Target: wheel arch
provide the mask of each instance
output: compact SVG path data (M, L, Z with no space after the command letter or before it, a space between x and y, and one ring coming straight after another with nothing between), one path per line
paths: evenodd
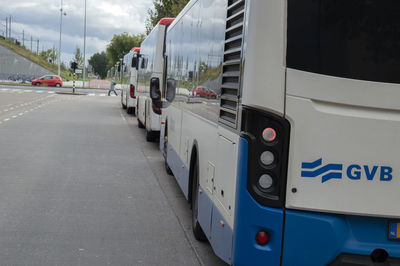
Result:
M193 185L193 178L194 166L196 162L198 165L198 167L200 167L199 162L199 149L197 140L194 140L193 143L191 151L190 162L189 174L188 191L188 201L191 205L192 199L192 189L191 189Z

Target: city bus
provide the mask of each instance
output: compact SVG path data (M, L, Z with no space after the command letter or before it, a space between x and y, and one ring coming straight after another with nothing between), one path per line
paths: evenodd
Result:
M123 70L121 74L121 104L123 109L126 109L128 114L135 114L136 103L136 99L135 88L137 87L138 65L138 61L140 52L140 48L134 46L129 53L124 56L123 61Z
M158 80L159 86L163 86L164 74L164 50L166 31L169 25L173 22L174 18L162 18L142 43L140 48L139 71L138 78L137 101L136 116L137 114L138 126L141 128L145 128L146 132L146 141L153 141L158 139L160 128L161 116L160 118L161 110L158 106L152 104L152 102L149 96L149 91L152 81Z
M161 107L160 148L164 154L166 170L174 175L192 209L193 235L200 240L208 240L216 254L227 263L234 265L400 265L400 163L397 156L400 145L400 5L399 1L331 0L284 0L280 1L220 0L191 0L169 27L165 41L165 87L153 86L150 90L152 105ZM201 96L199 88L213 90L216 95L215 99Z

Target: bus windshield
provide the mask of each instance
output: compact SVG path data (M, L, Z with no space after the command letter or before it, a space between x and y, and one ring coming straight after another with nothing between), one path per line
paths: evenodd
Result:
M396 0L301 0L288 0L288 28L287 67L296 69L316 73L347 78L390 83L400 83L400 2Z

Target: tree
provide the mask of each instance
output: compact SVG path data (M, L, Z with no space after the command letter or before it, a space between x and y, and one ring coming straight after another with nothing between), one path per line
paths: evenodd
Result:
M105 78L107 74L108 59L106 54L104 51L100 53L95 53L88 61L89 63L93 68L94 73L97 73L101 78Z
M40 53L40 56L44 58L46 60L50 62L55 63L57 58L58 58L58 54L57 50L53 47L52 49L45 50Z
M83 66L83 56L79 47L77 47L74 55L74 60L78 65L79 68L82 68Z
M125 55L134 47L140 47L140 45L146 36L142 34L134 35L130 35L127 33L123 33L121 34L115 34L110 43L107 47L106 52L109 62L109 67L113 66Z
M160 19L167 17L176 17L189 1L190 0L153 0L153 9L149 9L148 12L148 17L146 20L146 32L147 36L150 33L154 26L156 26Z

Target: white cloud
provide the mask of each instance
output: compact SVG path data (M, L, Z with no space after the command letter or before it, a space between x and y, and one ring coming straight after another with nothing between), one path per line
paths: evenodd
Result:
M115 34L126 32L130 34L137 34L145 32L145 20L147 16L147 11L152 5L152 0L137 0L133 1L119 0L87 0L87 59L93 54L105 50L106 46ZM60 0L36 0L35 2L24 0L0 0L0 6L2 6L0 13L0 20L7 15L12 15L12 36L22 40L22 31L24 29L25 37L28 41L26 46L30 47L30 38L32 35L34 40L40 39L40 51L44 45L45 50L54 47L58 48L60 15ZM83 49L84 0L63 0L63 9L68 15L63 17L62 54L62 60L69 62L77 46ZM1 22L5 25L5 20ZM0 29L0 33L5 29ZM34 50L37 48L33 45Z

